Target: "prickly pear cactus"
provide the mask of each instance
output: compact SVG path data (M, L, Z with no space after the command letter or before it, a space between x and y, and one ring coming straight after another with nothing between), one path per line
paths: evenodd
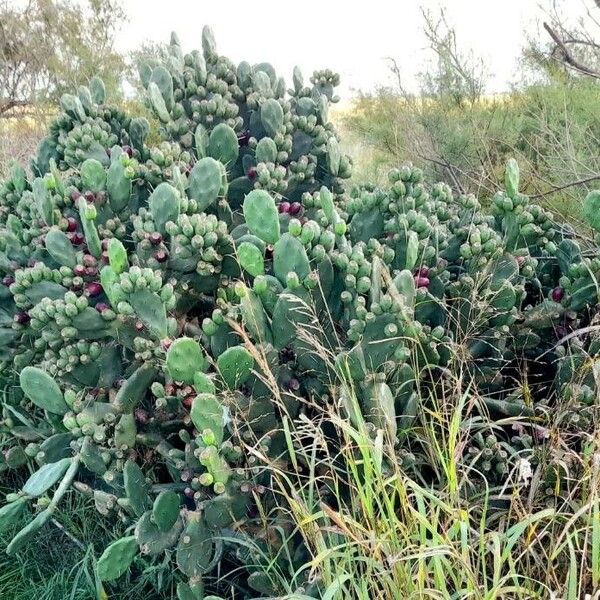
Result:
M297 68L290 91L269 63L236 65L218 54L211 31L203 30L203 51L184 54L173 36L165 64L142 64L139 72L155 123L108 106L100 81L62 99L60 112L31 162L31 175L18 165L0 188L0 365L3 386L0 471L30 466L34 473L0 510L0 526L13 521L29 506L38 512L7 548L15 553L46 526L70 487L92 493L100 514L122 519L128 535L107 545L98 562L98 578L114 584L139 559L173 566L180 599L204 599L205 581L224 591L231 571L241 598L285 593L261 566L302 557L302 547L281 553L277 536L264 536L265 525L282 532L289 526L271 490L272 472L258 458L288 460L283 424L307 416L334 396L349 420L394 443L406 469L416 468L419 440L413 433L430 392L449 383L458 361L464 385L477 388L486 400L474 410L498 421L519 417L523 429L517 437L504 425L472 433L463 460L491 481L502 481L516 457L532 451L532 432L560 399L569 403L563 418L569 427L586 427L598 396L598 373L589 365L600 349L596 332L600 263L597 246L577 240L574 232L519 192L518 165L509 163L505 191L497 193L487 213L474 196L458 197L445 185L426 185L419 170L408 166L392 170L386 188L345 187L352 161L342 154L327 112L340 77L330 71L316 71L307 86ZM515 372L526 366L531 374L527 390L514 391ZM597 229L596 195L585 201L592 226ZM149 145L152 126L162 141Z

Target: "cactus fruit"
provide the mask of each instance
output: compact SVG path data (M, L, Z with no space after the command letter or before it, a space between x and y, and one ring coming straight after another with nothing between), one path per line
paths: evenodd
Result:
M32 519L7 548L12 553L30 543L50 519L67 489L88 490L102 518L119 517L128 535L108 546L98 562L99 580L112 581L125 573L139 552L146 569L172 566L180 599L201 600L215 586L239 590L239 598L283 594L268 572L297 572L296 557L307 554L298 536L287 536L289 521L272 472L293 468L288 433L296 422L322 424L321 408L337 402L351 423L397 454L402 468L416 470L428 459L419 430L421 413L428 415L457 367L466 390L484 400L471 408L460 465L504 486L519 453L531 453L530 435L554 410L567 428L587 428L600 389L591 365L600 345L592 335L580 336L598 317L600 266L597 243L581 239L520 191L518 163L507 164L504 192L497 192L485 210L474 196L455 195L446 184L429 185L411 164L390 171L385 186L345 186L353 169L327 116L340 76L324 69L305 81L296 68L290 92L269 63L236 65L218 53L211 31L203 30L201 51L184 54L174 36L164 58L140 66L140 75L154 123L108 104L103 84L97 77L75 95L67 94L28 171L16 166L0 187L0 367L6 392L2 402L0 472L28 466L34 474L0 511L0 529L35 508ZM590 193L583 209L590 225L598 232L598 192ZM530 373L527 395L513 392L516 370ZM507 422L518 419L525 429L516 437ZM493 436L473 430L489 420ZM280 533L286 534L290 548L282 553ZM432 470L426 467L418 476L427 484ZM322 431L333 452L338 440ZM261 547L252 554L249 540ZM319 472L318 486L329 478ZM292 448L297 457L307 448Z

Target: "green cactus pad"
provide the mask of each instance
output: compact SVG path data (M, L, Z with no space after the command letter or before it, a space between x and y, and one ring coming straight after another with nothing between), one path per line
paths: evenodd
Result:
M583 214L589 225L598 232L600 232L600 191L594 190L589 193L584 200L583 209Z
M239 153L239 145L236 133L230 126L224 123L221 123L214 128L210 134L207 148L209 156L219 161L225 165L232 164L237 160Z
M242 346L235 346L228 349L217 358L217 367L223 380L230 389L236 389L250 377L254 364L254 360L250 353Z
M157 186L151 195L148 202L150 210L158 232L164 235L166 223L170 221L176 222L180 211L179 200L179 195L176 189L168 183L164 182Z
M188 513L188 522L180 538L176 553L177 565L182 572L189 577L198 577L207 572L220 556L216 549L212 534L198 514L192 513Z
M310 269L310 263L305 249L303 245L299 240L288 233L284 233L275 245L273 249L273 271L284 286L287 282L287 277L289 273L295 273L301 281L308 276Z
M262 103L260 110L260 116L262 124L269 137L273 138L280 133L283 127L283 121L284 115L282 107L277 100L271 98Z
M27 366L21 371L20 378L20 385L25 395L35 404L39 407L51 413L63 415L69 410L62 393L58 385L54 379L44 371L36 367Z
M202 432L208 429L212 431L216 439L216 443L219 444L223 441L224 413L224 408L218 399L214 394L206 393L200 393L194 399L190 411L191 420L198 432Z
M280 228L279 215L273 198L266 192L262 190L254 190L245 197L243 205L243 213L250 232L269 244L274 244L279 240L280 234Z
M152 522L152 511L147 511L142 516L138 522L135 529L135 535L142 554L154 556L163 552L167 549L175 545L181 534L183 527L182 519L178 519L170 530L166 532L162 532L155 523Z
M23 487L23 492L30 497L39 497L56 484L64 475L72 462L72 458L65 458L54 463L50 463L43 466L29 477Z
M166 532L172 529L178 519L180 510L180 498L178 494L170 490L161 492L155 499L152 510L152 520L161 532Z
M511 198L515 198L519 191L519 183L520 177L519 166L517 162L514 158L510 158L507 163L505 174L505 184L507 195Z
M106 172L103 165L98 160L92 159L88 159L80 166L80 175L83 188L95 193L99 192L105 189L106 181Z
M248 273L253 276L263 275L265 271L263 254L257 246L248 242L243 242L237 246L237 255L240 266Z
M97 563L96 570L98 577L101 581L111 581L117 579L128 570L139 550L138 543L135 536L127 536L114 542L106 548Z
M149 488L142 470L133 460L127 460L123 469L123 478L125 491L131 507L137 515L142 515L150 505Z
M190 197L198 201L200 211L205 210L215 202L219 196L222 188L222 165L218 161L211 157L205 157L196 162L189 176L189 184L188 193Z
M77 257L73 246L67 236L63 232L56 228L52 228L46 235L45 242L46 249L52 258L61 265L73 267L77 264Z
M171 377L176 381L182 381L186 383L193 383L195 374L199 371L205 371L208 366L204 353L199 343L193 339L185 337L176 340L172 343L167 353L166 366Z
M108 245L108 251L109 263L115 273L119 274L125 271L128 267L128 260L127 251L121 242L117 238L112 238Z
M27 545L48 522L52 515L48 510L44 510L37 515L32 521L15 535L6 549L6 553L9 555L13 555Z

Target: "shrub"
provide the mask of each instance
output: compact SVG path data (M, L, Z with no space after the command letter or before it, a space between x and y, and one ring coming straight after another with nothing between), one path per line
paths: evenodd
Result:
M518 164L508 162L505 190L494 197L492 214L484 213L474 196L455 197L446 184L425 185L421 171L408 165L391 171L387 188L344 188L352 169L326 116L339 77L330 71L315 72L308 86L296 68L290 91L268 63L235 65L217 53L211 31L203 30L203 51L184 55L173 36L165 64L142 64L140 75L163 142L148 146L149 121L106 105L100 79L61 100L61 111L32 161L32 177L17 165L0 190L1 351L4 397L1 430L8 445L1 469L36 468L19 492L8 494L0 515L2 528L31 510L31 521L9 542L8 553L19 552L48 523L68 488L92 496L101 516L121 519L128 534L107 546L96 566L101 581L115 581L136 563L176 567L179 599L204 598L204 588L223 594L233 585L239 598L283 592L272 571L305 573L293 581L298 591L317 597L321 591L301 568L308 554L274 488L273 477L294 465L299 452L289 430L333 403L357 427L366 418L371 438L390 441L406 470L427 481L431 474L414 427L416 417L439 390L449 385L478 390L483 403L474 410L497 421L489 436L474 432L459 458L490 485L503 482L509 469L531 450L533 437L555 407L565 407L564 429L585 430L593 416L598 389L589 360L598 350L596 315L600 261L594 241L577 242L575 233L519 192ZM598 196L592 193L586 202L591 224L597 227ZM526 422L517 436L506 426L513 416ZM521 372L527 372L527 386L513 387ZM327 492L328 473L319 473L319 485ZM338 488L324 495L335 504ZM321 431L335 445L335 431Z

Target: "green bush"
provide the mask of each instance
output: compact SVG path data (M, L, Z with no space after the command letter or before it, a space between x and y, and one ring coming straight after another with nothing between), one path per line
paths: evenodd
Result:
M457 456L483 485L501 485L523 457L532 458L536 429L564 405L564 431L584 432L593 420L598 387L589 361L600 345L595 324L600 266L596 243L578 241L573 230L520 193L519 168L512 159L505 170L505 192L497 192L487 213L473 195L455 196L447 184L426 185L421 170L408 165L390 172L387 186L345 188L352 161L342 153L327 114L339 77L330 71L315 72L308 86L296 68L290 91L268 63L235 65L217 53L211 31L203 30L203 51L184 55L173 36L165 64L143 64L140 71L149 106L160 122L161 143L148 146L149 121L108 106L100 79L61 100L61 111L32 161L32 177L17 165L0 190L1 352L4 399L0 431L6 446L0 469L33 469L22 489L8 494L0 513L0 528L32 515L8 545L9 555L35 543L69 489L92 496L102 518L119 518L126 534L106 547L97 562L97 577L112 584L132 569L161 569L178 580L178 598L199 600L210 593L246 598L295 592L318 598L324 589L307 572L308 550L277 490L277 477L298 466L297 457L315 441L291 434L333 402L351 425L362 428L381 448L386 439L405 471L428 482L433 472L415 424L437 392L450 385L477 392L482 401L474 413L494 420L488 436L475 429ZM343 442L325 425L319 434L335 447ZM335 506L349 490L329 489L328 500ZM327 490L334 473L319 472L319 489ZM595 226L596 194L585 204ZM528 386L513 387L521 372L528 372ZM524 424L516 436L508 424L516 417Z

